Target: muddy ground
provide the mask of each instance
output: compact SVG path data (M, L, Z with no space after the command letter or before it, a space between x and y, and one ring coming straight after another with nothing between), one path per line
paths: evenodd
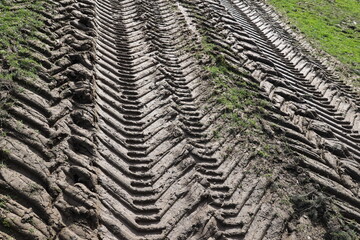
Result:
M282 24L262 1L230 0L149 0L63 0L49 2L41 13L46 27L38 29L41 36L32 41L32 51L43 64L37 79L16 78L11 89L0 89L5 113L1 118L0 165L0 239L105 239L191 239L195 240L236 239L332 239L360 239L360 200L359 196L360 162L360 96L344 83Z

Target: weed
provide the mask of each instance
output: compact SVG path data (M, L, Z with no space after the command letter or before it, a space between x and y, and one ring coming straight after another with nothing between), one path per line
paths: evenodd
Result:
M0 129L0 136L2 137L6 137L7 136L7 132L6 132L2 129Z
M11 152L11 150L9 149L3 148L5 149L1 149L0 151L6 155L10 154Z
M7 218L3 218L1 222L3 226L9 228L11 226L10 222Z
M7 166L5 162L3 161L1 161L0 164L0 170L2 168L6 168Z
M213 135L215 139L219 139L221 137L220 130L221 129L217 129L213 131Z
M18 90L18 92L23 93L25 92L25 89L23 87L19 87Z
M2 209L6 208L6 204L7 200L6 198L0 198L0 208L4 208Z
M29 50L25 43L22 43L23 39L28 39L32 36L36 29L42 27L41 15L32 10L41 5L42 1L35 1L30 5L14 10L10 7L14 4L10 1L3 0L0 9L0 18L2 22L0 26L0 37L2 40L0 44L0 49L1 60L9 71L7 78L11 78L16 75L34 77L36 69L39 64L31 58L23 56L29 54ZM28 36L24 35L23 29L27 29Z
M334 240L356 240L358 239L356 234L352 228L355 227L343 217L339 210L334 204L331 198L324 195L320 189L320 193L317 191L313 191L307 194L294 196L290 199L297 216L298 217L304 214L309 216L313 223L317 224L321 224L326 227L327 231L325 239Z
M269 158L272 154L273 156L274 151L278 150L274 146L267 144L263 145L260 147L262 148L257 151L257 155L264 158Z
M268 144L265 144L263 147L266 152L270 152L272 148L272 146Z
M30 193L34 193L42 190L42 188L38 185L34 183L32 183L28 185L29 187L29 189Z
M16 120L16 126L19 130L20 129L24 127L23 121L21 120Z
M287 196L285 197L284 197L280 200L280 204L284 205L289 206L291 205L291 201L289 197Z
M339 231L333 232L329 234L329 239L332 240L356 240L357 238L357 234L352 230L348 231Z
M269 179L273 177L273 173L267 173L263 175L265 178L269 178Z
M330 201L330 199L322 195L318 195L314 193L309 193L309 194L293 196L291 200L294 206L294 207L299 214L306 214L310 217L312 221L317 222L326 222L324 221L328 219L329 210L328 206Z
M268 158L269 156L270 155L266 152L262 150L258 150L257 155L261 156L259 157Z

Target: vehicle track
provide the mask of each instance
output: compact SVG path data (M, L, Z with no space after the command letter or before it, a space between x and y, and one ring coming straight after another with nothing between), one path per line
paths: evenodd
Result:
M308 60L294 49L283 51L284 48L288 47L285 40L281 39L276 30L274 30L268 25L257 15L251 9L245 2L239 1L233 4L229 1L225 0L224 4L246 32L252 38L259 48L262 54L267 58L275 65L275 69L285 78L290 89L295 91L304 103L315 109L320 120L327 123L338 139L339 137L342 141L353 154L355 159L359 160L360 153L358 144L360 137L358 131L359 124L358 119L358 113L359 109L355 103L357 99L353 100L356 95L348 91L346 86L341 84L333 84L333 88L337 87L337 94L344 97L339 98L333 94L328 94L328 88L332 88L331 83L326 83L327 78L322 79L314 73L311 72L311 68L314 68L313 63ZM285 51L288 55L283 55Z
M179 55L178 50L182 33L171 14L167 1L155 1L148 3L141 1L109 1L97 2L97 21L99 36L97 43L97 55L99 59L97 66L97 113L99 117L97 140L99 144L99 160L96 165L100 172L101 187L98 191L102 203L101 212L102 233L106 239L165 239L168 234L180 235L176 229L181 227L180 223L189 212L205 209L206 191L198 181L195 167L196 161L189 151L191 143L189 135L197 136L202 131L199 126L196 109L192 95L195 90L191 87L199 80L190 75L193 70L189 66L189 57ZM148 16L148 20L139 21L141 14Z
M99 152L105 160L96 165L101 171L100 177L103 189L99 190L103 205L102 211L103 235L109 238L141 239L145 238L156 239L176 239L185 234L196 239L199 234L193 226L206 223L216 227L216 219L207 213L221 207L225 192L229 189L236 192L236 186L231 186L234 179L238 185L246 176L236 176L241 167L240 162L246 162L247 158L235 160L232 152L225 154L225 150L232 147L234 152L239 142L235 137L226 139L213 151L208 152L202 142L210 142L201 134L203 125L197 121L206 117L200 117L196 110L196 105L187 84L197 84L198 79L190 74L189 68L177 51L174 39L182 35L171 17L169 7L164 1L147 5L142 2L138 5L132 1L118 3L110 2L99 7L99 29L104 29L105 33L99 38L98 49L99 62L98 67L98 92L99 125L104 134L99 134L98 139L101 143ZM145 15L149 12L148 32L143 33L135 30L138 24L131 21L136 15L137 8L143 10ZM147 34L157 36L155 42L150 36L149 46L154 64L143 62L142 56L146 57L146 37L138 37ZM131 124L138 127L129 128L128 124L115 130L119 132L127 131L121 136L111 137L115 132L108 129L127 120L132 120ZM259 197L259 196L249 197L256 190L262 192L262 188L266 181L262 180L259 184L252 187L249 195L244 196L245 200ZM173 98L164 105L163 93L153 94L160 85L160 90L166 90L165 96L169 94ZM122 116L109 115L110 111L106 112L102 109L108 109L117 104L117 110ZM102 18L110 9L117 12L112 16L119 16L118 20ZM208 207L205 203L209 196L214 200L213 207ZM145 73L135 69L141 64L148 66ZM120 98L111 89L124 89ZM111 54L111 48L130 53L124 56L114 50ZM102 27L113 22L119 22L119 26ZM158 113L167 113L159 118L149 114ZM121 43L115 42L115 37L124 39ZM210 186L209 192L205 191L204 184ZM148 114L146 105L153 106ZM118 151L112 147L118 145L122 150ZM113 68L103 67L112 62ZM107 48L100 46L106 41ZM132 102L131 110L131 116L128 111ZM212 234L205 232L202 237ZM154 78L159 83L149 81ZM172 108L166 111L166 105ZM110 95L113 100L106 100ZM147 77L136 77L143 74ZM136 102L126 101L128 98ZM264 195L260 193L260 201ZM181 67L181 61L186 67ZM171 126L166 126L164 120ZM112 31L114 38L110 38ZM117 169L110 169L113 165ZM137 49L133 46L142 46ZM141 63L136 64L135 59ZM193 221L185 221L189 218ZM133 143L138 143L135 147Z
M1 141L1 158L5 160L6 167L0 167L0 219L11 219L9 229L0 223L0 238L37 239L244 239L299 239L287 226L297 215L280 202L280 191L291 192L302 184L312 184L315 190L327 192L347 222L352 222L352 229L360 234L360 213L359 184L360 170L359 97L334 77L332 73L300 47L293 47L296 41L276 24L268 25L271 17L259 2L223 0L152 0L81 0L53 2L55 14L44 13L48 27L40 30L39 41L31 45L44 66L39 74L41 78L34 82L18 79L15 83L24 88L23 92L12 92L14 103L7 110L9 117L2 126L8 133ZM237 78L243 85L233 85L254 92L254 96L268 102L264 117L258 120L263 130L250 134L233 127L224 114L228 109L215 98L225 90L219 87L207 69L218 62L205 53L204 41L215 46L212 53L216 57L223 56L228 65L240 74ZM279 145L269 158L261 156L262 144ZM236 109L236 113L245 118L244 109Z
M93 234L92 229L96 228L96 219L94 197L91 191L76 184L81 175L87 172L80 162L81 158L71 150L76 150L73 143L82 138L78 132L84 127L80 120L87 114L83 106L79 108L79 104L84 104L88 90L86 86L87 74L91 75L91 36L88 29L85 25L89 22L89 16L91 5L85 1L80 1L76 4L68 1L49 1L39 13L43 16L44 28L39 29L35 36L27 43L31 52L31 57L40 63L38 78L34 79L19 77L14 79L14 90L10 92L9 101L6 108L7 117L2 119L1 126L5 134L1 140L0 194L1 202L0 217L3 224L0 224L0 239L52 239L56 237L62 239L69 239L79 235L88 240ZM21 8L26 8L26 4L17 4ZM90 215L93 219L88 221Z
M256 216L262 224L264 220L257 216L269 211L265 198L270 182L268 178L239 174L243 168L250 169L255 165L249 163L251 157L249 152L241 149L239 135L227 134L220 142L212 136L215 128L221 124L221 112L205 110L215 105L203 106L199 104L208 101L213 91L205 88L200 83L201 72L196 59L182 52L181 48L190 43L182 29L189 31L184 18L179 10L175 10L175 3L170 1L155 1L148 3L141 1L118 1L97 2L98 16L97 23L99 34L97 46L97 100L99 156L98 168L101 187L98 191L102 204L101 211L102 235L110 239L204 239L215 235L222 236L222 228L228 225L239 226L225 221L219 226L221 215L232 216L231 209L245 215L256 209L254 216L241 220L250 228ZM242 184L247 186L245 194L237 187ZM224 207L224 199L232 198ZM264 203L260 209L256 203ZM242 207L245 203L253 207ZM243 157L237 158L240 153Z
M233 32L238 33L235 29L239 29L238 39L243 41L244 48L251 51L256 50L247 44L252 41L257 47L256 51L262 55L257 55L252 52L244 53L262 66L262 70L255 70L253 66L246 63L253 71L253 76L261 81L261 85L275 104L285 115L269 120L274 124L281 126L280 132L284 132L291 149L306 157L298 162L310 171L306 172L310 178L321 185L330 193L349 203L351 208L344 207L344 214L353 219L358 219L359 213L359 196L358 187L359 159L358 106L358 96L351 92L348 87L336 81L329 80L329 76L323 77L307 74L312 71L307 68L305 73L298 63L303 61L302 66L315 64L308 61L292 48L286 51L286 41L273 29L243 1L231 1L225 0L220 2L232 16L230 18L224 10L223 16L230 25L229 27ZM340 98L333 94L328 94L331 85L335 86L336 92ZM221 15L221 5L213 3L215 11ZM287 125L287 120L291 121L295 125ZM289 55L296 56L297 60L293 60ZM342 171L337 167L340 162ZM283 51L289 54L283 56ZM287 88L291 91L282 91ZM322 150L314 150L314 147ZM339 207L345 203L339 203ZM299 140L304 144L299 144Z
M360 136L358 130L360 125L358 121L359 117L359 110L356 102L359 98L355 94L348 90L348 87L340 83L334 83L327 77L322 79L314 74L309 75L311 71L311 67L304 69L306 65L314 65L313 62L306 61L307 59L294 50L281 51L286 45L279 40L279 36L275 35L277 32L261 21L260 17L254 14L245 3L236 5L240 11L231 11L235 17L248 34L252 37L262 53L266 57L275 65L275 69L287 80L286 82L291 90L295 91L302 102L315 110L319 120L325 122L333 133L335 138L339 139L346 147L354 159L358 161L360 155L359 148ZM337 94L329 94L331 88L336 88ZM226 1L226 4L231 10L233 5L229 5L230 1ZM295 55L300 55L296 60L290 57ZM260 34L261 38L253 35ZM262 33L267 32L267 37ZM287 56L282 53L287 51Z

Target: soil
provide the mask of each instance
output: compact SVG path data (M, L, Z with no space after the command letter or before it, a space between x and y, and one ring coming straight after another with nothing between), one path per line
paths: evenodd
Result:
M48 37L34 40L44 65L37 80L19 79L13 85L23 87L22 92L0 88L0 97L10 95L6 100L5 116L1 121L0 156L0 239L105 239L190 239L194 240L247 239L360 239L360 96L340 80L273 17L272 10L260 1L220 0L152 0L63 0L51 2L57 14L43 14L48 17L46 28L38 30ZM236 125L225 113L229 110L215 97L223 92L208 69L218 63L214 56L224 60L226 64L240 73L237 82L228 81L239 89L251 85L256 97L267 102L255 127L244 128ZM243 109L236 109L232 112L242 119L260 107L249 104ZM205 44L214 46L209 54Z

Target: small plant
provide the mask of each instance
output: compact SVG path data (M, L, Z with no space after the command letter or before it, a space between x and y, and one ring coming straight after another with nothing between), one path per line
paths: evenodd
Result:
M32 183L28 185L29 187L29 189L30 193L34 193L42 190L42 188L38 185L34 183Z
M23 87L19 87L18 90L18 92L23 93L25 92L25 89Z
M351 231L341 231L333 232L329 234L329 239L332 240L358 240L357 235L354 230L349 230Z
M269 156L270 155L266 152L262 150L258 150L257 155L259 155L261 157L268 158Z
M286 194L285 193L281 199L280 199L279 203L283 205L290 206L292 205L291 198Z
M221 137L220 133L220 129L215 130L213 131L213 135L215 139L219 139Z
M6 137L7 135L7 133L1 129L0 128L0 133L1 137Z
M16 120L16 124L17 128L23 128L24 126L23 121L21 120Z
M11 226L10 222L7 218L3 218L1 221L2 225L7 228L9 228Z
M272 178L273 177L273 173L267 173L263 175L264 177L268 178Z
M1 161L0 164L0 170L2 168L6 168L7 166L5 162L3 161Z
M11 153L11 150L6 148L2 149L0 151L1 152L7 155Z
M6 208L6 204L7 200L6 198L0 198L0 208L4 208L2 209Z

